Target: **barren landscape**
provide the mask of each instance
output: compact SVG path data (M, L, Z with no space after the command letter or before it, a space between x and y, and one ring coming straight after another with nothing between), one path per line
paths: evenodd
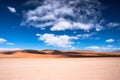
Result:
M0 0L0 80L120 80L120 0Z
M49 50L40 50L42 51L34 50L18 50L14 51L10 50L7 51L3 50L5 51L0 51L0 80L119 80L120 78L120 53L118 52L104 52L86 51L82 51L78 50L74 51L67 51Z
M0 58L72 58L87 57L120 57L120 52L98 52L86 50L73 50L69 51L61 50L4 50L0 51Z
M0 61L0 80L119 80L120 78L120 58L1 58Z

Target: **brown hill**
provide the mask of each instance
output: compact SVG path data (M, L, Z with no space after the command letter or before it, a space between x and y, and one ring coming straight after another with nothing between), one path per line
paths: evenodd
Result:
M116 50L118 51L113 51L116 52L120 52L120 50Z
M9 51L0 51L0 58L46 58L44 57L49 58L61 58L59 57L67 58L71 58L74 57L72 58L77 57L120 57L120 52L99 52L84 50L73 50L69 51L57 50L9 50L11 51L7 50Z

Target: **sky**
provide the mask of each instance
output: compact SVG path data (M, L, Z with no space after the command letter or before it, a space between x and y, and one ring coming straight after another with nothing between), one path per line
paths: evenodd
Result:
M0 5L0 50L7 50L30 49L41 50L45 49L62 50L84 50L105 51L113 51L120 50L120 1L118 0L1 0Z

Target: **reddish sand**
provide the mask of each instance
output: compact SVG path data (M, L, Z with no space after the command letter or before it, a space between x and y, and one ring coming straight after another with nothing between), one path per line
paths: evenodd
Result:
M68 51L64 51L60 50L62 51L58 50L40 50L42 51L38 50L18 50L14 51L0 51L0 58L69 58L67 57L71 58L75 57L73 58L78 57L120 57L120 52L100 52L90 51L84 50L86 51L80 50Z
M0 61L0 80L120 80L120 58L48 58L41 58L43 59L37 58L1 58Z

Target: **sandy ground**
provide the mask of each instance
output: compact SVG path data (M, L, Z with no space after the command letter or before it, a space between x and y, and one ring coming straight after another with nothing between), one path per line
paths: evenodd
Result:
M120 58L53 58L49 59L45 58L44 59L36 58L1 58L0 61L0 80L120 80Z

